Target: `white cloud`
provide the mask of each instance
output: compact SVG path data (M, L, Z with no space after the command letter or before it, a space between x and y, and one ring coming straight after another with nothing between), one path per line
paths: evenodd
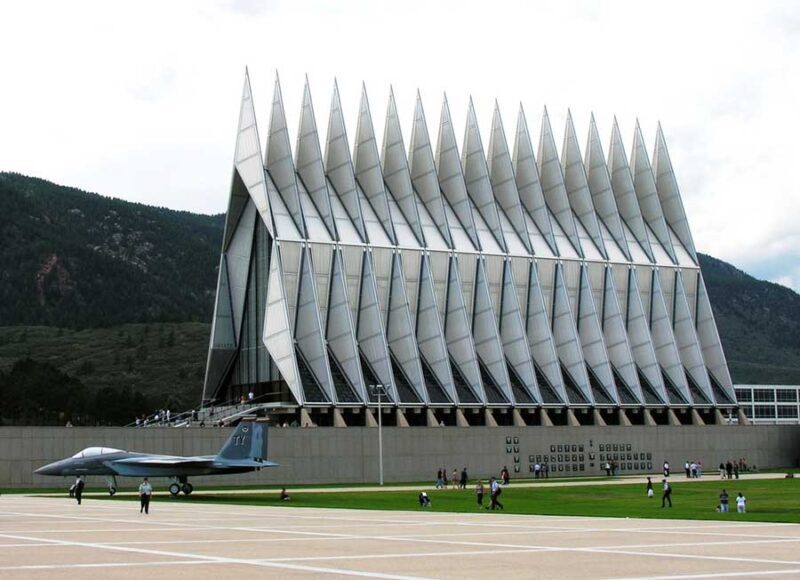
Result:
M758 270L764 259L784 256L796 266L800 193L793 171L798 153L800 85L800 6L790 2L586 2L428 2L408 0L401 3L256 0L185 1L123 4L98 1L1 3L0 70L0 167L135 201L203 212L224 212L244 66L250 66L262 138L266 133L274 73L280 71L290 130L297 126L304 74L309 73L320 131L325 131L333 77L337 75L352 140L362 79L366 82L379 139L389 86L393 85L407 140L417 87L421 90L431 133L435 139L442 92L447 92L456 127L463 127L467 98L473 96L486 146L494 98L498 99L508 135L512 132L519 102L523 102L532 131L538 132L541 109L546 104L559 141L568 106L572 111L580 138L585 139L590 111L594 112L605 144L615 113L629 147L635 118L639 117L651 150L657 120L663 124L698 249L749 268L756 275L778 279L779 274Z

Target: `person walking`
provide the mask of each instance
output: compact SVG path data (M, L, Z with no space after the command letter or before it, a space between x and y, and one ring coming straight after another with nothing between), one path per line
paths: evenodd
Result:
M653 485L651 479L648 475L647 480L646 489L647 497L650 498L654 497L654 492Z
M732 479L733 477L733 463L729 459L725 466L727 477L727 479Z
M490 496L491 500L490 509L493 510L498 509L503 510L504 508L503 504L499 500L499 496L502 492L499 482L494 478L492 478L490 484Z
M460 486L459 484L460 489L466 489L468 481L468 476L467 469L465 466L462 470L460 477Z
M445 487L443 476L443 471L440 467L437 471L436 480L436 486L435 484L436 489L440 489Z
M672 503L671 498L672 489L667 479L663 479L662 503L661 507L664 508L666 503L668 503L670 508L672 507Z
M82 501L82 495L85 485L85 483L81 476L78 476L75 482L74 487L75 487L74 492L74 496L76 500L78 505L81 505Z
M150 501L152 494L152 487L147 478L145 477L139 487L140 505L140 513L149 514L149 507Z
M719 464L719 471L720 479L724 479L726 473L724 461Z
M724 488L719 496L719 503L720 501L719 507L721 513L729 513L729 496Z
M690 464L688 460L685 461L685 466L684 466L686 478L690 478L691 477L690 472Z
M459 475L457 469L453 469L451 479L451 483L452 489L457 489L459 486Z
M478 505L478 509L484 508L483 503L483 499L485 491L483 483L479 480L475 486L476 500Z
M746 513L746 499L740 491L736 499L737 507L737 512L740 513Z

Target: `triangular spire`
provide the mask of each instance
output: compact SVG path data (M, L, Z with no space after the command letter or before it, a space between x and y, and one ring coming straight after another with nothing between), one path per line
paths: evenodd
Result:
M362 84L362 91L357 129L354 159L355 169L355 176L392 243L396 243L396 238L383 178L377 144L366 91L366 87Z
M360 349L376 376L386 388L392 400L398 401L394 381L381 312L377 286L369 253L365 251L363 257L357 329L357 338Z
M476 357L476 352L468 319L458 269L457 257L452 256L449 261L445 324L445 336L449 354L452 361L451 369L457 369L466 384L462 385L456 376L453 377L456 384L458 399L461 404L471 402L475 404L485 404L486 400L483 390L478 363Z
M430 369L436 380L446 392L450 402L457 401L441 319L436 302L433 277L428 256L423 254L420 267L420 277L416 319L416 338L420 353ZM440 403L445 402L434 398L435 389L428 385L429 402L434 403Z
M472 330L476 352L488 372L493 383L497 385L501 392L496 392L488 382L484 379L484 388L487 398L487 403L509 403L513 402L509 377L498 329L498 322L493 309L485 268L484 260L479 259L477 263L477 271L475 283L474 304L472 319ZM501 397L505 398L504 402Z
M593 404L594 401L582 351L581 345L573 317L561 263L555 267L555 277L552 326L555 345L560 361L582 400L573 400L576 393L569 393L571 403Z
M421 246L425 246L425 241L416 204L416 197L413 190L408 164L393 92L390 88L382 152L382 164L384 179L390 192L393 196Z
M461 164L458 153L455 136L446 96L443 101L436 156L436 165L440 187L457 218L477 250L481 249L469 199L468 198Z
M545 201L577 253L583 258L581 246L564 182L564 178L556 147L552 130L546 108L543 113L538 156L539 170L541 185Z
M697 264L697 257L694 244L685 211L662 129L659 122L656 137L656 144L653 157L653 172L656 177L656 185L664 216L667 222L691 257Z
M212 320L211 337L207 361L203 392L203 400L213 400L226 370L236 352L237 343L234 326L225 254L223 253L220 261L217 288L215 298L214 314Z
M578 331L581 342L584 359L605 392L600 394L595 387L593 391L596 403L602 403L602 394L610 397L612 403L619 405L619 399L604 340L603 333L593 298L593 293L587 265L581 266L578 306Z
M693 400L691 396L673 332L670 316L665 303L658 272L654 270L652 278L650 329L657 358L663 371L685 400L689 403Z
M295 399L301 404L305 401L303 391L300 382L292 333L288 315L286 293L284 287L284 278L278 244L273 244L270 260L270 270L267 283L267 301L264 320L265 320L262 340L268 352Z
M265 165L301 236L306 238L306 230L300 201L286 120L279 79L276 73L267 145Z
M698 337L707 369L712 379L716 381L730 400L736 401L736 397L723 348L720 339L710 302L702 274L698 272L698 278L696 324Z
M453 246L441 192L437 177L435 163L420 95L418 91L412 129L409 156L410 173L413 185L434 220L448 247Z
M670 399L667 394L651 334L647 317L642 302L635 269L630 269L628 279L627 308L626 322L627 332L630 342L632 355L639 371L660 398L662 403L668 403Z
M554 255L558 254L549 214L541 187L538 169L523 107L520 105L515 136L513 163L517 189L522 203L541 232Z
M224 236L223 249L227 248L248 198L252 200L271 236L275 235L274 223L265 183L264 169L249 77L246 71L238 123L236 146L234 156L234 166L235 170L226 217Z
M573 211L591 237L596 247L602 256L607 259L607 255L588 184L587 176L583 164L571 114L568 109L564 140L562 151L562 166L564 174L564 181L569 201Z
M328 401L335 401L329 367L329 363L323 334L316 294L316 279L313 269L310 249L306 247L301 254L300 269L298 280L298 297L295 312L294 338L296 344L318 384L323 391ZM309 400L310 392L305 384L306 400Z
M695 329L694 323L687 299L680 271L675 271L674 316L673 326L676 342L682 362L687 374L691 377L694 383L703 393L708 400L713 403L714 399L712 388L705 365Z
M343 373L362 401L367 401L367 396L355 336L355 330L347 297L347 291L346 280L343 268L341 250L337 249L333 253L330 279L329 300L327 312L326 337L328 347L341 368Z
M462 156L462 165L464 169L465 183L468 194L486 223L495 239L503 251L507 251L500 220L491 184L486 160L473 103L470 98L468 109Z
M327 186L315 117L312 102L308 78L306 77L304 88L301 117L297 140L295 165L298 173L308 193L328 230L328 232L333 239L338 239L330 201L330 193Z
M501 117L499 107L495 101L492 125L492 130L489 142L488 165L492 189L496 198L528 252L533 254L530 238L520 197L516 184L514 172Z
M531 263L529 271L529 288L527 305L526 328L529 348L534 361L549 384L560 398L562 402L568 402L567 398L551 328L551 318L546 308L542 288L536 263ZM544 400L544 385L540 385L540 390L544 403L553 402Z
M611 180L593 113L590 118L590 124L584 164L587 174L587 179L595 210L611 234L625 256L630 260L631 258L620 216L614 197Z
M609 360L622 380L641 405L645 402L632 353L624 319L619 304L617 290L614 283L614 278L611 268L606 268L605 273L603 308L603 333ZM614 268L627 268L624 266L615 266Z
M633 176L635 190L643 218L655 235L658 241L673 262L677 262L660 203L655 181L646 150L643 136L637 119L630 165Z
M325 155L325 166L327 175L333 185L336 192L362 240L368 242L359 200L346 132L337 83L334 80L334 84Z
M414 330L409 309L409 301L406 291L407 286L404 278L401 257L400 253L394 253L392 260L392 267L389 294L388 314L386 324L386 334L389 347L394 359L401 368L403 373L410 383L416 395L417 400L411 400L411 397L403 397L404 393L398 388L399 401L411 403L427 403L425 383L414 334Z
M613 118L611 144L609 150L608 165L611 176L612 188L620 215L642 249L651 261L655 262L653 252L649 240L634 186L633 178L623 144L616 118Z
M541 396L538 391L535 371L528 346L520 305L518 300L511 261L507 259L504 263L502 295L500 309L500 334L503 345L503 350L507 361L521 381L521 386L535 402L541 402ZM515 400L518 404L522 402L515 392Z
M226 254L229 288L231 297L232 311L234 319L234 329L237 341L241 335L241 329L245 308L245 303L250 272L256 223L256 212L253 204L247 204L229 245Z

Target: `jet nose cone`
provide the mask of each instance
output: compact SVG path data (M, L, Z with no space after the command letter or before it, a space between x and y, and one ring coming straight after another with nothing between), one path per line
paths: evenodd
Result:
M48 464L39 468L34 471L35 474L44 475L59 475L59 469L58 462L54 463Z

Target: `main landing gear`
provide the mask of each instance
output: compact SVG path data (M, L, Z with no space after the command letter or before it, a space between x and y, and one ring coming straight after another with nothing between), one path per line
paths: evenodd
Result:
M169 487L169 492L173 497L178 496L181 491L187 496L191 494L193 490L193 486L188 481L186 476L178 476L180 477L175 477Z
M114 496L117 490L117 485L116 478L113 474L112 476L106 476L105 479L108 487L108 491L110 496Z

